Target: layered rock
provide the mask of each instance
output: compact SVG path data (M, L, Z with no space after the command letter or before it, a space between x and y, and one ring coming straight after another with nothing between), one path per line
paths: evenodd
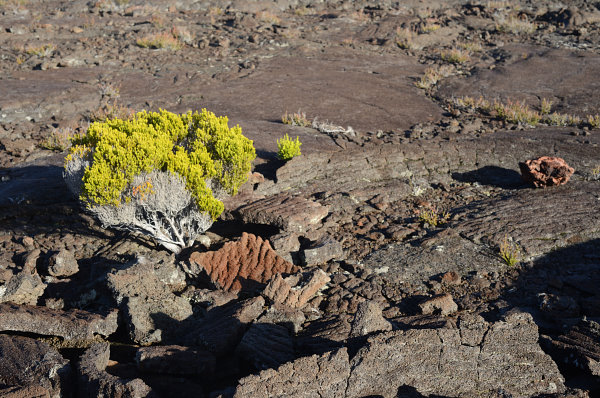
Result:
M272 249L268 241L251 234L244 233L238 241L226 243L222 248L217 251L201 253L195 252L191 254L189 262L191 272L196 273L200 270L205 270L215 284L222 289L229 291L254 290L267 283L275 274L296 272L299 268L282 258Z
M273 302L294 308L300 308L304 306L324 285L330 281L329 276L320 269L316 268L309 271L294 274L284 278L280 274L276 275L268 284L262 293Z
M67 340L92 340L97 335L107 337L117 330L117 311L115 310L104 316L77 309L73 309L64 311L41 307L1 303L0 308L0 331L10 331L23 332L49 336L57 336Z

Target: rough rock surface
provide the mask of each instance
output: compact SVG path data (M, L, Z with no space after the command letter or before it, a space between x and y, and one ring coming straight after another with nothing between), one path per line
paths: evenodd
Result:
M325 237L318 240L306 248L302 250L301 257L304 265L311 266L325 263L330 260L335 259L341 259L343 256L343 248L341 243L330 237Z
M271 225L290 232L303 233L308 229L318 224L329 212L328 208L318 203L304 198L300 196L292 196L288 194L279 194L247 204L241 206L233 211L234 216L247 223Z
M48 273L53 276L60 277L67 277L71 276L75 274L79 271L79 267L74 255L71 251L66 250L62 250L57 253L55 253L50 257L48 267Z
M162 341L168 341L177 335L179 322L191 317L193 313L191 304L188 300L173 294L168 285L161 280L151 261L145 258L140 258L126 268L110 273L107 277L107 284L115 299L122 309L125 316L130 336L135 342L146 345Z
M196 327L188 337L192 344L203 347L218 357L233 351L243 336L250 323L259 317L264 311L263 307L266 301L261 297L256 297L240 302L233 302L210 310L200 325Z
M201 253L195 252L191 254L189 261L192 272L196 273L200 270L205 270L213 282L223 289L229 291L252 290L267 282L276 274L296 272L299 268L280 257L271 247L268 241L251 234L243 233L242 237L236 242L227 242L219 251Z
M381 307L376 303L372 301L366 301L359 304L356 314L351 326L350 337L364 336L374 332L385 331L389 331L393 328L392 324L383 317Z
M108 366L110 354L110 347L109 343L96 343L86 350L81 357L77 367L78 375L78 392L80 397L102 397L100 396L119 398L139 398L152 396L152 390L141 379L125 380L106 372L106 367Z
M325 272L317 268L312 270L294 274L284 278L280 274L276 275L268 284L263 291L264 295L269 298L272 302L285 305L294 308L302 308L324 285L330 281L329 277Z
M522 175L524 181L532 184L536 187L556 186L566 184L575 170L571 167L561 158L555 157L543 156L536 159L531 159L524 162L520 162L519 165Z
M257 397L312 397L333 398L344 397L350 372L350 367L347 350L343 348L335 352L330 352L320 356L315 355L298 359L293 362L287 363L276 369L267 369L256 375L249 376L239 381L234 397L238 398Z
M575 368L577 372L582 372L591 377L600 377L600 326L597 322L591 321L581 321L580 323L572 327L565 333L549 341L549 349L559 352L564 357L567 364Z
M46 307L31 306L2 303L0 307L0 331L8 331L23 332L51 336L57 336L67 340L92 340L97 335L107 337L117 330L117 311L110 312L107 316L103 316L78 309L73 309L64 311L51 309Z
M419 393L427 395L434 394L446 396L472 395L484 391L491 392L501 389L516 397L526 397L539 394L560 392L564 390L563 379L555 363L539 348L537 327L529 314L516 312L506 316L505 320L485 325L487 333L480 335L481 340L473 339L469 333L466 341L461 329L415 329L385 333L371 338L366 346L362 348L352 360L352 370L346 393L347 397L358 397L372 395L394 396L400 386L409 385L415 388ZM429 377L423 378L424 373Z
M292 361L295 353L292 339L289 331L286 327L268 323L253 323L243 337L236 350L238 354L257 369L275 368L284 363Z
M35 269L32 270L25 268L18 273L14 275L2 286L0 284L0 302L11 302L17 304L23 304L36 305L39 297L43 295L47 285L43 283L40 277L35 271Z
M136 363L140 371L146 373L181 375L192 375L209 376L213 375L215 368L215 357L210 352L197 348L174 345L143 347L136 352Z
M422 314L429 315L438 312L442 315L448 315L453 313L457 311L458 307L450 294L446 293L426 300L419 304Z
M62 357L56 349L52 348L45 343L30 338L0 334L0 396L21 397L66 396L72 393L71 367L68 360Z

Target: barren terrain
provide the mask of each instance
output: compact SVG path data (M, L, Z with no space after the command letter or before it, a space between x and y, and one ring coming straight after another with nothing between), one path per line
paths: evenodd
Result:
M8 397L193 397L600 397L600 2L576 0L539 2L524 0L347 1L279 0L229 1L53 0L0 0L0 395ZM91 122L147 110L192 111L204 108L225 116L253 140L258 155L250 179L236 196L228 199L221 219L192 247L175 256L145 238L103 228L69 192L61 174L71 135L84 132ZM537 188L523 181L518 163L544 156L560 157L576 171L565 185ZM285 163L276 157L278 139L286 133L302 141L302 154ZM305 126L282 123L285 113L305 117Z

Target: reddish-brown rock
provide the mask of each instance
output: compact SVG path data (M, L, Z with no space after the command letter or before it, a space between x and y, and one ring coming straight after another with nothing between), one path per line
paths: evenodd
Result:
M523 180L526 182L532 183L535 187L540 187L562 185L568 182L571 176L574 172L574 169L567 164L562 158L545 156L542 157L521 162L519 164Z
M268 241L251 234L244 233L238 241L226 243L222 248L216 251L201 253L195 252L190 255L190 268L193 272L199 267L205 270L213 282L223 289L229 291L250 290L268 282L274 275L281 273L294 273L300 269L281 257L272 249Z

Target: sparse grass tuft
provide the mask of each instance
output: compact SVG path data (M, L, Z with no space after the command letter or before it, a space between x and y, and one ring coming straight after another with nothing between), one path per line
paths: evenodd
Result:
M99 121L100 122L104 122L108 120L112 120L116 118L124 120L128 120L135 115L135 111L127 106L120 105L116 99L102 105L96 110L91 112L90 119L93 122Z
M441 25L431 22L425 22L420 28L420 33L426 34L427 33L433 32L441 28Z
M504 104L497 102L494 107L495 110L499 118L512 123L526 125L535 126L540 122L541 118L539 113L531 109L525 104L518 101L513 102L509 100L506 104Z
M178 50L182 48L182 44L180 40L171 33L167 32L163 32L145 36L145 37L137 39L136 44L140 47L144 48L159 49L166 49L174 51Z
M462 64L467 62L471 59L468 51L457 48L454 48L449 50L441 52L441 58L445 61L454 64Z
M40 148L49 150L54 151L62 152L68 149L71 145L70 138L74 136L75 132L72 128L68 128L64 129L57 129L53 130L49 137L43 140L39 145Z
M36 46L32 46L30 45L25 48L25 52L29 55L34 55L39 57L42 58L51 56L54 52L56 48L53 44L42 44L44 45Z
M398 46L403 49L416 49L412 41L415 33L409 28L404 28L398 27L396 30L396 37L395 41Z
M469 52L480 52L484 49L483 48L481 44L476 42L469 42L465 43L461 43L459 44L460 48L461 48Z
M519 18L511 15L506 18L501 18L498 25L495 27L498 31L503 33L522 34L520 33L529 34L533 33L538 29L535 23L529 21L527 17L525 16Z
M435 206L431 206L430 208L418 210L417 212L420 222L425 225L425 224L429 225L434 228L442 225L447 223L450 217L450 213L444 210L440 209Z
M298 135L294 141L286 134L282 138L277 140L278 151L277 156L280 159L286 161L291 159L294 157L301 155L300 145L302 145L300 141Z
M543 98L541 99L540 108L540 112L542 115L546 115L550 114L553 103L554 102L545 98Z
M256 18L262 22L267 23L273 25L279 25L281 24L281 20L278 16L271 12L267 11L260 11L255 14Z
M503 262L509 266L513 266L517 264L521 261L521 251L519 247L512 239L505 235L504 240L500 243L499 248L499 255Z
M600 115L598 114L594 115L588 115L587 120L591 128L596 129L600 129Z
M594 181L600 181L600 164L598 164L591 170L590 175L590 179Z
M286 111L281 119L284 124L295 126L307 127L311 125L311 122L306 118L306 114L300 111L290 114Z
M183 27L180 27L176 26L171 29L171 35L175 38L179 40L179 41L189 45L192 44L194 38L187 28Z
M418 87L422 89L427 90L436 85L438 81L445 77L451 75L452 67L447 66L443 66L435 68L431 67L426 69L424 75L414 84Z

